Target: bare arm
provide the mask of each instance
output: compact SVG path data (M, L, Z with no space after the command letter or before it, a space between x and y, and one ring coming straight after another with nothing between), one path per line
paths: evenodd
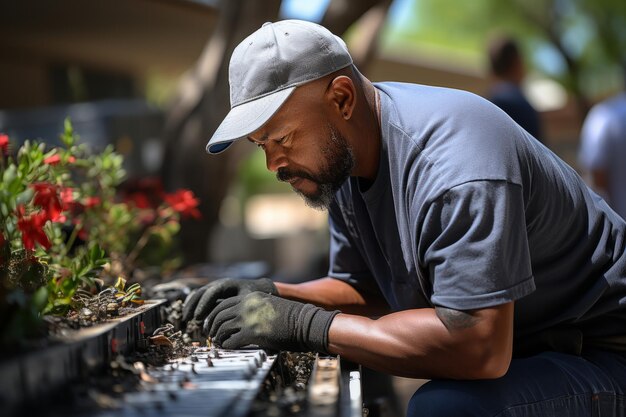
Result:
M298 284L275 283L281 297L301 302L308 302L327 309L338 309L346 313L370 316L380 316L389 312L389 308L385 302L379 297L374 297L360 292L347 283L340 280L327 277Z
M400 376L426 378L474 379L496 378L502 376L507 371L512 355L513 325L513 302L494 307L470 311L458 311L441 307L409 310L393 313L374 320L363 317L344 314L337 315L331 325L329 333L329 351L374 369Z

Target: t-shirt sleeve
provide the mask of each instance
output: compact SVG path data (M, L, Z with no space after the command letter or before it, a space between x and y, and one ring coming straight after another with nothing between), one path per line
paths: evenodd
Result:
M339 207L337 203L333 202L329 210L330 249L329 260L329 269L328 276L346 282L358 290L378 294L380 291L367 265L363 259L350 233Z
M481 180L464 183L449 190L430 204L425 217L419 239L419 251L430 278L432 287L431 302L435 305L461 310L484 308L509 302L525 296L535 290L527 238L522 191L521 186L504 181Z

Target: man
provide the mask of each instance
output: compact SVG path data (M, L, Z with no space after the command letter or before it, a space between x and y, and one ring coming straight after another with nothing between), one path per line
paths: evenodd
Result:
M626 219L626 89L619 94L594 106L585 120L581 134L581 144L579 159L583 167L587 170L591 184L600 194L604 196L615 211ZM624 81L626 87L626 71Z
M205 331L223 348L236 348L252 344L271 349L312 350L337 354L373 369L402 376L433 379L414 394L407 415L435 416L556 415L578 416L602 409L601 415L623 415L626 359L623 355L626 324L626 224L583 184L575 172L492 104L472 94L455 90L400 83L371 83L356 70L344 43L321 26L301 21L284 21L265 25L242 42L233 53L230 65L231 111L206 145L210 153L222 152L233 140L245 138L264 150L268 168L290 184L311 206L329 208L331 242L329 277L300 284L273 283L268 279L247 281L219 280L190 295L184 305L184 319L204 322Z
M537 112L528 101L522 91L521 86L526 73L523 59L517 44L511 37L496 37L490 41L488 48L489 65L492 82L488 99L503 110L534 137L540 140L542 139L540 118Z

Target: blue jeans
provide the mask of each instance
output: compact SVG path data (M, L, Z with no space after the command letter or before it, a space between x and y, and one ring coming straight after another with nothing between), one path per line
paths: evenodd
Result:
M409 404L407 412L407 417L545 417L578 417L613 416L626 417L626 357L616 354L599 350L585 353L582 357L554 352L546 352L526 358L514 359L506 375L498 379L458 381L452 380L432 380L415 392Z

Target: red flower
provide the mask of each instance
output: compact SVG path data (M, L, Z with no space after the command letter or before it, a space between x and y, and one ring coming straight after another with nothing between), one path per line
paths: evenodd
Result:
M86 229L82 228L83 229L80 229L77 236L78 236L78 238L84 241L87 241L89 237L88 231Z
M33 251L35 247L35 243L38 243L47 250L51 245L51 244L43 229L43 227L48 219L48 214L43 210L26 216L24 206L18 206L18 227L22 234L22 240L25 249Z
M198 200L194 195L192 191L183 189L172 194L168 194L164 196L165 201L177 212L181 213L185 217L190 216L197 219L201 218L201 214L197 208L199 204Z
M157 177L144 177L144 178L128 180L120 187L120 193L124 202L131 204L140 209L147 209L151 208L155 209L161 204L165 194L161 180Z
M0 148L2 152L3 155L7 155L8 153L9 139L8 135L4 134L0 134Z
M50 221L57 221L61 216L63 209L61 202L57 193L57 187L49 183L35 183L30 186L35 189L34 204L42 208L48 214Z
M61 200L64 206L69 205L75 202L73 195L73 193L74 189L70 187L65 187L61 188L60 193Z
M135 192L127 195L125 199L128 203L132 204L136 207L140 209L145 209L152 208L152 204L149 198L145 193L141 192Z
M62 204L62 208L64 212L69 212L73 217L83 212L83 205L79 202L74 199L74 189L70 187L60 187L60 199ZM67 221L67 217L65 215L61 215L58 221L63 222Z
M57 154L56 154L44 159L44 163L51 165L57 165L61 160L60 156Z
M60 163L61 159L60 155L56 154L44 159L44 163L51 165L56 165ZM69 156L67 163L74 163L77 159L73 156Z
M101 204L101 200L100 197L92 196L91 197L87 197L84 204L86 208L92 208Z

